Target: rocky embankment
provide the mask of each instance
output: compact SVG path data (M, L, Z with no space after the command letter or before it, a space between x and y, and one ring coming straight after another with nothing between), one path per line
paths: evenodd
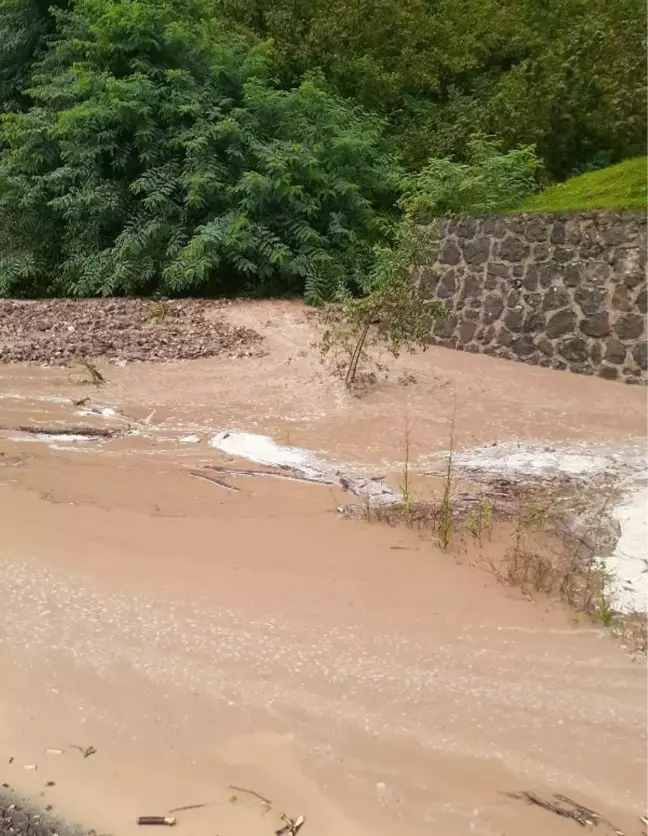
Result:
M7 784L3 784L0 790L0 836L96 836L95 831L86 831L76 826L71 825L55 817L46 809L42 810L33 803L25 800L12 791Z
M64 366L85 358L103 358L115 362L188 360L226 354L236 358L262 354L261 336L248 328L234 327L219 319L218 314L226 303L199 299L160 301L141 299L110 298L82 300L57 299L33 301L0 300L0 363L24 362Z

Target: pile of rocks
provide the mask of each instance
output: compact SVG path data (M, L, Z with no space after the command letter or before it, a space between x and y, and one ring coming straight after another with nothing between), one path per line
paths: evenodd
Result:
M0 362L29 362L60 366L69 365L83 358L102 358L114 361L141 361L158 362L201 358L224 354L233 357L258 356L264 353L261 347L262 337L250 329L232 326L218 319L218 311L226 303L199 299L163 301L141 299L110 298L81 300L57 299L33 301L0 300Z

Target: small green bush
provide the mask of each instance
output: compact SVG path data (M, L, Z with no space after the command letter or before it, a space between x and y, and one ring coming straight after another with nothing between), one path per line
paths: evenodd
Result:
M421 172L407 179L404 184L404 195L401 202L409 215L424 222L437 218L447 218L463 214L485 214L513 207L537 188L536 175L542 165L533 148L529 146L502 152L500 143L491 138L473 137L469 143L468 161L463 163L447 158L431 159Z

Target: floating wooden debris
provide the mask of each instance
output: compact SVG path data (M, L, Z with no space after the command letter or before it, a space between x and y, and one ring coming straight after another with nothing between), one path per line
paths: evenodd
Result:
M214 474L212 474L204 471L193 470L189 471L191 476L211 482L231 491L240 492L239 488L230 484L224 479Z
M97 749L93 746L83 747L79 745L74 744L70 747L80 751L83 755L84 759L86 759L97 752Z
M600 825L606 826L617 836L625 836L624 832L615 827L609 820L595 811L576 802L562 794L553 794L552 800L542 798L532 791L521 791L512 793L504 793L507 797L518 800L524 800L533 805L538 806L559 816L572 819L582 826L596 827Z
M177 819L173 816L140 816L137 820L137 825L149 825L172 826L176 825Z
M34 435L57 436L84 436L90 438L113 438L124 433L120 430L115 429L81 426L67 427L41 426L30 425L26 426L22 425L15 426L1 425L0 430L24 433Z
M311 476L303 472L296 468L288 466L280 466L270 469L232 468L214 465L210 465L205 467L201 473L213 471L228 476L238 477L245 476L253 476L268 477L322 485L335 485L340 484L338 480L323 475L319 476Z
M80 366L84 369L88 376L89 377L79 382L99 386L105 384L106 380L94 363L86 359L84 359L79 361Z
M275 831L275 836L295 836L299 831L305 822L304 816L300 815L297 818L293 819L289 817L285 814L281 814L281 818L285 823L283 827Z
M263 796L255 790L233 785L228 785L227 789L237 792L252 795L268 807L272 807L272 801L269 799Z
M217 802L205 802L203 803L194 804L182 806L170 809L168 812L173 813L189 811L206 807Z
M398 495L385 486L380 490L381 481L379 477L358 480L337 472L333 475L329 475L323 472L307 473L298 468L287 465L280 465L263 469L259 468L236 468L213 465L209 465L198 471L190 471L191 475L201 478L209 479L222 486L234 489L229 483L223 484L214 478L214 474L233 477L266 477L319 485L340 487L344 490L357 496L379 499L383 501L396 502Z

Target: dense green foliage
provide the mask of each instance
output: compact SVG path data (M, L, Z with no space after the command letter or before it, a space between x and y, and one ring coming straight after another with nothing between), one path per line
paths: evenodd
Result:
M168 293L303 294L312 303L368 288L383 264L401 259L408 226L398 224L404 208L417 218L508 209L537 189L537 181L597 168L646 150L644 0L304 0L0 0L0 295Z
M518 211L541 212L551 212L596 209L614 210L635 208L645 210L647 206L647 157L638 157L610 167L571 178L564 183L555 185L540 193L527 198L518 206Z
M270 83L262 51L244 48L204 26L201 6L188 3L80 0L74 11L57 13L57 37L32 74L31 109L4 117L3 137L8 147L0 163L0 225L3 292L98 294L147 292L155 287L174 293L236 289L263 292L304 292L315 298L331 295L341 280L361 271L383 230L397 169L381 147L379 127L309 79L290 91L276 90Z
M29 98L26 91L30 84L30 74L35 61L42 56L48 38L54 32L55 18L53 12L58 4L49 0L0 0L0 111L9 111L29 107ZM58 3L59 9L64 5L64 1Z
M336 90L388 118L397 142L410 166L419 167L431 156L463 156L469 135L480 132L501 137L508 148L534 144L553 178L562 178L579 170L605 165L645 152L646 6L644 0L216 0L228 18L256 37L275 40L275 68L285 83L294 83L303 72L319 66Z

